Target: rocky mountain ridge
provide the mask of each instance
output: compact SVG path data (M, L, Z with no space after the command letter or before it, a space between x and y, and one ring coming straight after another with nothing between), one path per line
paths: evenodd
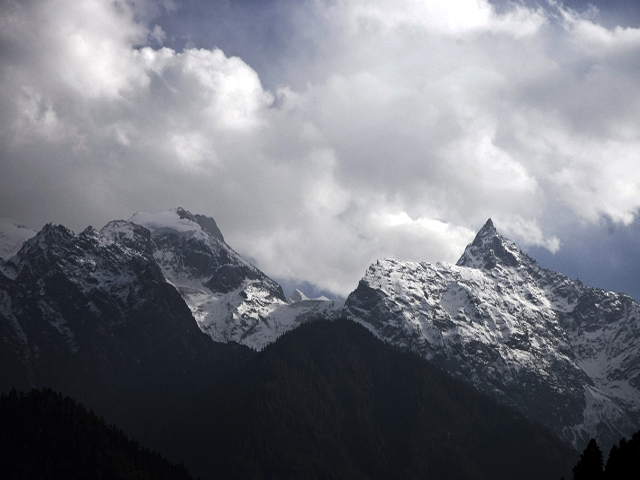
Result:
M115 242L89 227L77 235L64 227L49 224L25 243L16 255L0 263L0 390L6 391L12 388L26 389L45 386L75 397L113 420L122 420L125 416L134 417L141 411L152 411L147 398L169 401L177 392L187 392L210 381L234 363L250 356L250 351L236 344L216 344L201 331L177 290L167 283L152 255L150 231L140 226L131 228L121 242ZM120 401L127 397L126 405Z
M45 330L52 327L58 334L47 337L66 343L72 354L76 348L74 338L75 327L68 327L68 311L49 304L58 302L56 291L40 288L36 305L22 308L23 299L29 297L17 292L24 288L33 293L32 283L41 284L49 277L59 274L61 285L70 284L83 298L73 316L104 316L105 302L84 299L95 294L111 303L109 308L125 316L136 310L136 302L142 304L148 301L141 289L140 272L153 273L153 280L160 289L173 291L169 298L177 299L181 297L200 329L217 342L237 342L258 350L300 323L318 318L337 318L343 303L319 299L308 299L304 295L296 301L286 302L280 286L227 245L214 219L178 208L155 214L138 212L128 220L111 221L99 231L89 227L77 235L63 226L47 225L37 234L23 227L18 232L13 222L5 222L7 234L0 237L0 242L8 253L0 262L0 313L6 341L13 351L33 343L33 339L24 333L20 319L35 316L46 320Z
M364 325L385 341L417 352L448 372L542 423L576 446L593 436L605 445L635 431L640 423L640 305L628 296L587 287L558 273L543 269L535 261L498 233L489 219L455 265L404 262L387 259L373 264L345 303L344 315Z
M176 379L193 367L194 357L203 365L216 356L241 357L248 354L237 343L259 350L299 324L318 319L346 317L360 323L386 342L417 352L454 376L547 426L561 437L579 447L593 435L603 446L635 431L640 423L640 305L628 296L587 287L556 272L546 270L499 233L489 219L455 265L405 262L385 258L372 265L345 303L311 298L296 290L286 302L280 286L227 245L214 219L179 208L166 212L136 214L128 220L111 221L99 231L90 227L78 235L61 226L47 225L8 259L0 259L0 362L4 387L61 386L67 395L82 391L91 380L107 378L92 393L116 388L118 374L133 386L149 371L167 370L166 374Z
M137 213L128 220L131 225L141 225L149 230L154 247L153 255L167 280L178 289L191 311L202 331L210 335L213 340L224 342L234 341L258 350L272 342L282 334L303 322L318 318L336 318L342 309L342 302L333 302L326 299L311 299L300 297L299 301L287 302L279 285L228 246L213 219L202 215L193 215L180 207L172 211L155 214ZM112 228L108 224L102 231L108 236Z

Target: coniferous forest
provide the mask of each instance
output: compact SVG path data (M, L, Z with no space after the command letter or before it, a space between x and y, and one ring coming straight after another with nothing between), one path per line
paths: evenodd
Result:
M261 478L266 479L384 479L407 478L463 479L568 479L579 454L546 430L449 376L419 356L385 345L360 325L347 321L307 323L271 344L222 379L197 394L190 393L161 411L156 403L146 423L153 423L148 436L137 434L135 439L168 457L171 462L186 465L192 475L205 479ZM134 478L188 478L185 467L172 465L130 440L69 399L49 391L4 395L1 408L3 453L1 470L13 472L13 478L46 478L51 471L64 471L67 478L81 478L91 472L90 478L127 478L134 471Z
M577 456L573 450L544 429L440 371L420 357L387 346L362 327L349 321L307 323L267 347L215 390L201 395L180 424L188 427L179 434L185 450L182 454L198 475L216 469L220 478L282 478L387 479L406 478L479 479L527 479L558 478L570 469ZM212 438L209 432L219 432Z
M135 439L168 457L173 464L124 435L72 400L49 390L35 390L27 394L9 393L0 400L1 441L0 468L10 478L189 478L189 473L204 479L394 479L398 478L467 479L615 479L637 478L640 433L614 447L604 468L599 447L592 441L582 455L541 427L446 374L419 356L385 345L360 325L347 321L307 323L280 338L219 381L197 394L191 393L167 406L167 411L152 410L155 423L147 436L138 432ZM635 476L628 476L629 469L636 467Z
M574 480L632 480L640 478L640 431L638 431L629 440L622 438L618 444L612 446L605 465L602 452L595 439L591 439L587 446L581 455L579 460L572 470Z
M73 400L49 389L38 390L34 389L28 393L18 393L14 390L0 397L0 475L3 479L20 480L50 479L54 478L110 480L129 479L187 480L191 478L183 465L174 465L158 454L142 447L114 426L107 426L103 420Z

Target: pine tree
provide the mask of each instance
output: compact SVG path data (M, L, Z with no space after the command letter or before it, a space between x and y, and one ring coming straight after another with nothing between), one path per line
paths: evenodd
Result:
M573 469L573 480L603 480L603 455L597 444L596 440L592 438L583 452L580 457L580 459Z
M640 478L640 431L634 434L630 440L621 439L619 446L614 445L611 449L605 470L605 480L635 480Z

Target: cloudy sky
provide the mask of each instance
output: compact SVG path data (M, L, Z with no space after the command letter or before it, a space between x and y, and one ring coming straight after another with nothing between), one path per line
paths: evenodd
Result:
M354 288L372 260L385 257L416 261L455 261L487 218L547 268L553 268L593 286L627 292L640 299L640 5L636 0L595 1L365 0L0 0L0 215L37 228L50 221L78 231L143 211L158 211L180 206L215 218L229 244L290 289L295 284L344 296Z

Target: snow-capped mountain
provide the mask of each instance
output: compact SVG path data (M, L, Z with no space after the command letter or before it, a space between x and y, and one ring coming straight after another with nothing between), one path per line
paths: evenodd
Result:
M98 232L92 227L77 235L63 227L48 225L37 236L33 231L9 221L0 224L0 249L5 260L0 259L0 291L2 300L0 311L11 325L5 336L16 346L30 343L18 341L22 336L18 319L28 316L22 311L15 315L11 312L23 303L11 291L25 287L21 271L33 271L29 263L34 242L39 245L46 239L48 255L56 251L56 260L49 260L54 266L62 268L61 275L83 292L100 292L101 297L110 297L123 315L129 315L134 304L148 302L147 292L137 287L142 269L131 271L133 261L148 264L143 272L153 271L157 282L166 284L161 288L175 291L172 297L182 297L201 330L218 342L237 342L258 350L301 323L318 318L333 318L339 316L343 303L324 299L309 299L302 293L297 302L286 302L280 286L227 245L214 219L201 215L194 215L182 208L158 213L136 213L128 221L118 220L110 222ZM47 313L48 325L55 325L73 350L75 327L69 327L68 312L47 303L60 301L53 291L41 291L42 301L36 302ZM86 300L85 305L93 315L104 315L104 305ZM42 267L38 274L45 278L53 274ZM9 280L10 286L2 287ZM35 282L35 276L27 282Z
M388 259L372 265L345 303L321 298L311 299L297 290L286 301L279 285L229 247L213 219L178 208L167 212L134 214L129 220L111 221L99 232L90 227L78 235L61 226L48 225L36 234L11 222L0 224L0 352L0 387L46 385L80 392L93 382L92 395L120 388L123 378L132 389L143 377L145 382L161 382L153 372L163 371L162 378L178 378L217 355L247 355L234 341L258 350L301 323L321 318L347 316L367 327L383 340L416 351L457 377L551 428L560 436L579 446L592 436L607 445L636 430L640 424L640 305L628 296L587 287L560 274L546 270L498 233L489 220L455 265L402 262ZM227 351L210 340L231 344Z
M124 395L134 397L147 389L188 388L215 372L219 360L248 354L237 345L215 345L208 336L201 332L180 295L166 280L152 255L153 247L149 230L140 226L130 226L118 243L90 227L77 235L64 227L49 224L23 244L18 253L6 261L0 260L0 389L46 386L59 389L108 412L114 399Z
M158 213L136 213L126 222L112 222L102 229L102 234L118 241L122 230L137 225L145 226L150 232L153 245L153 255L167 280L178 289L189 307L200 328L215 340L223 342L234 341L259 350L302 322L317 318L336 317L339 313L343 303L329 301L324 298L311 300L305 297L294 303L286 302L280 286L243 258L225 243L223 236L213 219L202 215L194 215L181 208Z
M545 425L575 445L581 445L592 436L607 445L636 430L640 424L640 305L628 296L583 286L580 282L540 267L535 261L498 233L489 219L455 265L404 262L386 259L371 265L355 291L346 300L344 314L367 327L385 341L416 351L450 373Z

